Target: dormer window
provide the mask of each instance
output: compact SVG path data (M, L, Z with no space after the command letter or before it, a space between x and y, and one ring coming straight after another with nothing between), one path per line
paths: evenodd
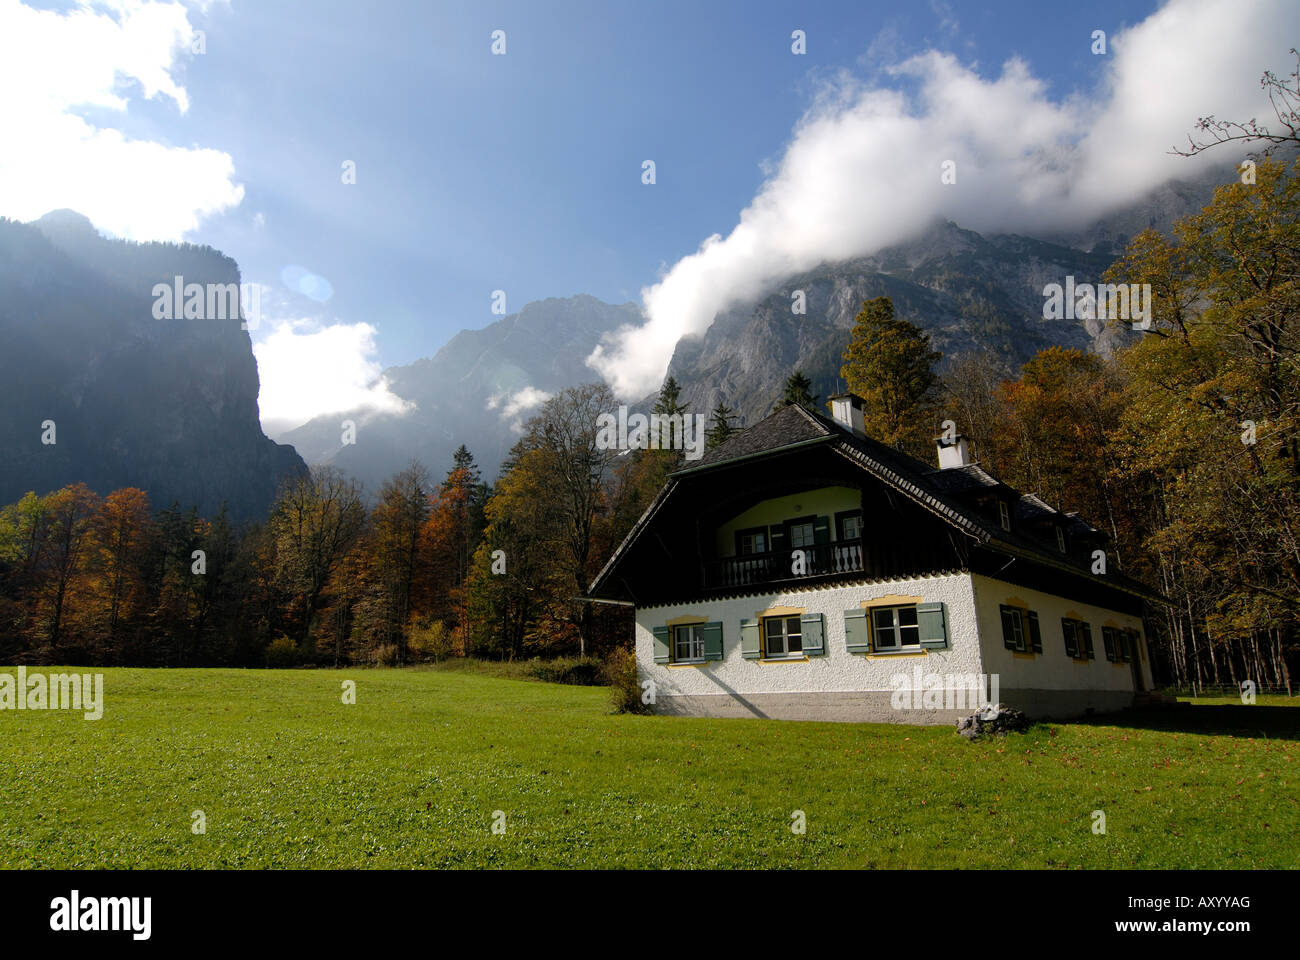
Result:
M1009 508L1005 500L998 500L998 507L1000 524L1003 530L1007 531L1011 531L1011 521Z
M1064 531L1061 527L1057 526L1055 529L1057 546L1059 551L1065 554L1066 550L1066 543Z

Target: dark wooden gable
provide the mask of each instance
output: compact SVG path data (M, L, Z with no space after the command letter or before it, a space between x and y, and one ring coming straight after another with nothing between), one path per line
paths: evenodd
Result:
M715 530L759 502L836 485L859 490L863 521L862 549L863 567L857 578L894 578L964 568L974 540L918 504L862 470L828 443L797 448L676 478L601 582L601 596L646 605L678 601L721 592L705 580L706 566L718 558ZM841 578L845 576L798 577L801 585ZM783 580L761 584L763 591L784 584Z

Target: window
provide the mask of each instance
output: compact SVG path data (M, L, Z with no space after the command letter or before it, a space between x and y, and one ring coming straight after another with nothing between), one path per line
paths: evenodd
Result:
M1007 503L1002 500L998 501L999 518L1000 524L1003 530L1007 531L1011 531L1011 523L1010 512Z
M1022 609L1006 605L1001 605L1000 610L1005 648L1026 653L1028 645L1026 641L1027 634Z
M1127 643L1125 651L1127 661L1135 661L1140 659L1140 632L1135 629L1126 629L1124 633Z
M701 628L703 624L697 625L694 624L674 627L674 643L673 658L674 662L700 662L704 660L704 642Z
M878 651L888 651L920 646L920 637L916 605L891 607L874 607L871 614L874 639L874 649Z
M860 539L862 532L862 517L860 513L850 513L839 516L840 527L839 536L840 541Z
M798 656L802 654L802 637L801 620L799 616L766 617L763 622L766 645L766 657L775 658Z
M1070 618L1062 618L1061 622L1066 652L1072 659L1081 660L1091 660L1095 658L1090 624L1082 621ZM1105 630L1103 630L1103 638L1105 641Z
M765 528L760 527L737 531L737 553L741 556L768 553L768 536Z
M999 606L1005 647L1020 652L1042 653L1042 645L1038 614L1024 607L1004 604Z
M1055 528L1056 539L1058 550L1064 554L1066 551L1066 543L1064 531L1060 526Z
M679 625L657 625L652 627L654 664L698 664L725 659L723 626L722 622L698 622Z
M799 549L813 546L815 541L814 522L808 522L792 523L789 528L790 543L791 549Z
M1135 656L1136 644L1136 630L1103 627L1103 637L1106 655L1108 661L1119 663L1132 662Z

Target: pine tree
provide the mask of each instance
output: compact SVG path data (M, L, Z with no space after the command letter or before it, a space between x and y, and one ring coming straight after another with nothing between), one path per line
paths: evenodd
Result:
M773 412L792 405L800 405L811 411L816 411L819 397L811 394L812 382L801 370L796 370L787 379L785 383L782 396L772 407Z
M711 415L708 428L706 432L706 450L711 450L719 446L740 430L731 423L737 416L734 410L720 402L715 407Z
M662 385L660 393L652 409L653 413L668 415L684 415L690 403L680 403L680 387L673 376L669 376Z

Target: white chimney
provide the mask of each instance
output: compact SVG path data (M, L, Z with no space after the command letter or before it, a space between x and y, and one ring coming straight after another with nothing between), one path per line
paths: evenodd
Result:
M865 436L865 427L862 398L852 393L845 393L830 397L832 418L858 436Z
M967 439L959 433L950 440L941 437L936 439L939 468L945 469L969 465L973 462L970 455Z

